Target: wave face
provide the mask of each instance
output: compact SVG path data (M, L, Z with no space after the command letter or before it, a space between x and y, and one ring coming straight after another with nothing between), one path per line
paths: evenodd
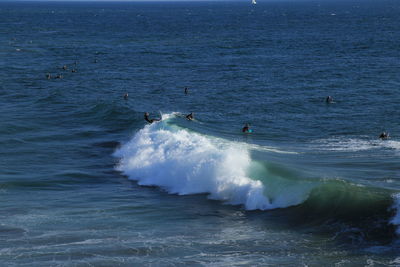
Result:
M171 193L182 195L207 193L210 199L221 200L228 204L242 205L248 210L262 210L286 207L301 203L306 198L308 191L293 195L289 193L278 196L268 195L268 191L260 179L250 177L249 173L254 172L257 164L251 160L248 144L224 141L219 139L201 135L184 129L180 129L175 126L171 126L165 121L146 126L135 134L132 139L115 152L115 156L120 157L120 162L117 168L131 179L138 181L139 185L159 186Z

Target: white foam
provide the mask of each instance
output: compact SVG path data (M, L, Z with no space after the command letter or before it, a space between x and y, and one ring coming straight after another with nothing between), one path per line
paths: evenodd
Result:
M271 152L283 154L300 154L299 152L291 151L287 151L278 149L274 147L267 146L263 146L255 144L251 144L247 145L253 150L269 152Z
M382 146L386 148L393 149L397 151L400 151L400 143L399 141L389 140L383 140L381 143Z
M251 179L247 174L251 161L248 149L245 144L236 142L219 142L219 140L181 129L167 126L163 121L146 126L135 134L132 139L115 152L115 156L121 158L117 168L131 179L136 180L141 185L153 185L161 187L171 193L182 195L190 194L207 193L209 198L223 201L230 204L239 204L250 210L258 209L262 210L298 204L298 200L294 203L292 199L286 203L280 199L275 203L271 203L265 193L265 188L261 181ZM163 115L164 119L169 115Z
M387 148L391 149L400 150L400 142L392 140L380 140L378 139L374 140L358 138L337 137L333 137L328 139L317 140L312 143L316 144L320 148L331 151L346 151L353 152L370 150L382 148Z
M395 216L391 219L390 223L397 226L396 234L400 235L400 193L398 193L393 195L394 202L392 208L396 211Z
M343 138L338 137L340 138L332 138L325 140L319 140L314 143L319 143L323 149L333 151L358 151L369 150L375 148L377 148L371 141L352 138Z

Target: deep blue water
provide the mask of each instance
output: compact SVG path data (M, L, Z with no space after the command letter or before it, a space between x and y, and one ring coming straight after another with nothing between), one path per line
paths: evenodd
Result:
M0 2L0 266L100 266L187 265L228 266L237 265L288 266L359 266L372 265L395 266L400 264L398 232L400 200L400 147L399 104L400 6L398 1L259 1L256 6L248 2L133 2L129 3ZM144 111L164 120L150 125L143 118ZM250 123L252 134L244 134L240 131L245 123ZM381 141L378 137L382 131L390 132L390 139ZM183 115L194 112L195 121L187 121ZM328 95L333 96L334 103L324 103Z

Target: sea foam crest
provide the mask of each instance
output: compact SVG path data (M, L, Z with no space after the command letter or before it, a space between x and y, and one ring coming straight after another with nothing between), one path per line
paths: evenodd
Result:
M163 122L145 126L135 134L131 140L115 152L115 156L119 157L120 161L117 168L131 179L136 180L141 185L152 185L159 186L171 193L182 195L190 194L207 193L209 198L224 201L230 204L240 204L249 210L259 209L263 210L275 208L264 194L264 186L261 181L251 179L246 174L250 166L251 160L248 149L244 146L235 143L227 144L214 142L212 138L184 130L167 126Z

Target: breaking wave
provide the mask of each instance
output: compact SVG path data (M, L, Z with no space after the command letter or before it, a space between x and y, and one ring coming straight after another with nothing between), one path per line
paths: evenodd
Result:
M388 233L392 232L390 224L395 226L400 224L398 196L393 202L392 193L386 190L357 185L338 179L317 179L305 178L288 170L279 170L272 163L254 160L251 156L252 151L260 151L259 147L245 143L229 141L197 133L168 123L173 114L163 115L163 121L147 125L134 134L131 140L119 147L113 155L121 159L116 168L130 179L137 181L139 185L150 186L157 186L172 194L184 195L195 194L207 194L208 198L222 201L227 204L241 205L247 210L266 210L270 209L294 207L293 214L297 213L308 220L313 220L317 223L323 220L339 220L365 224L375 228L383 227L381 223L386 221L384 229ZM277 149L267 148L264 153L282 153ZM389 209L394 205L395 209Z
M138 181L139 185L157 186L161 187L170 193L182 195L206 193L210 199L220 200L232 205L242 205L249 210L258 209L262 210L285 207L298 204L305 200L306 195L300 193L296 199L292 194L287 194L287 201L282 196L273 198L267 195L267 191L262 181L251 178L249 174L255 165L250 156L250 146L244 143L224 141L166 124L164 115L163 122L147 125L136 133L131 140L115 152L115 156L122 158L117 168L131 179Z

